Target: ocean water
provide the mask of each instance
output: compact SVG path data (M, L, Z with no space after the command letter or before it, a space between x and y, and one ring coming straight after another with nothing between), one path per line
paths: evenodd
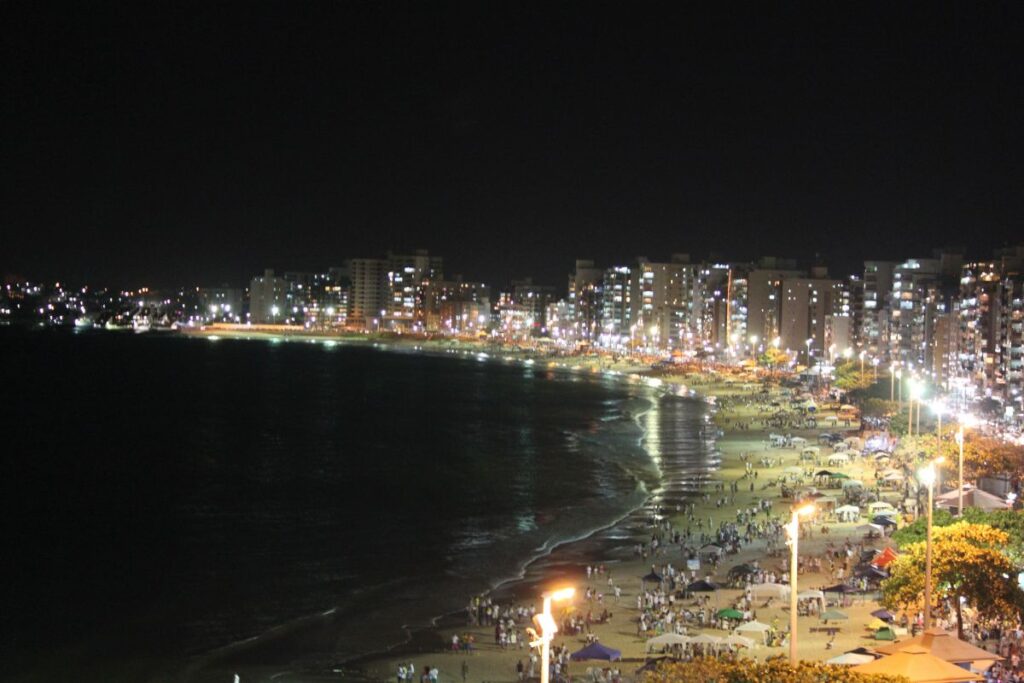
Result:
M686 498L704 466L693 461L702 447L697 431L703 408L697 401L661 398L648 387L589 374L560 373L519 364L301 342L212 340L172 336L1 330L3 416L3 500L9 569L2 612L2 653L9 673L46 679L56 657L81 680L147 680L201 661L207 653L284 629L316 614L331 625L295 656L333 664L405 639L403 625L418 626L461 607L469 597L522 573L526 563L561 543L610 525L651 497L668 504Z

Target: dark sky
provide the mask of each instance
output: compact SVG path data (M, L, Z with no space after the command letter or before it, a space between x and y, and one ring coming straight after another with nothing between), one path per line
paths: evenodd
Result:
M771 254L810 258L819 252L840 271L865 258L918 256L941 244L962 244L979 257L1003 243L1024 241L1023 3L764 3L765 7L708 2L662 5L579 3L178 2L52 3L37 0L0 4L3 56L0 272L126 285L237 282L262 268L317 269L392 249L425 247L446 257L447 270L496 284L523 274L562 286L575 257L593 257L603 264L680 251L740 258Z

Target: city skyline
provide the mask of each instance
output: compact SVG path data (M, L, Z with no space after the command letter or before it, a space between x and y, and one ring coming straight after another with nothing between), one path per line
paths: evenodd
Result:
M10 4L4 6L6 145L2 209L5 239L0 271L36 278L174 285L183 282L238 282L267 266L311 271L327 253L341 258L423 247L446 255L452 270L475 280L506 281L525 276L557 285L578 255L601 262L680 251L743 260L773 253L809 261L818 253L835 272L851 272L864 259L919 257L921 245L966 246L975 259L1016 240L1024 211L1019 164L1023 144L1010 107L1024 61L1019 59L1020 8L1009 4L921 9L888 5L815 8L815 12L694 8L662 13L517 5L266 4L218 5L179 3L172 7L64 8Z

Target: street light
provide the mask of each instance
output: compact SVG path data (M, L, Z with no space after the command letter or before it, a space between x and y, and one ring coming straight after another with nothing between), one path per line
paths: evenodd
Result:
M925 630L930 629L931 621L932 566L932 534L933 512L933 493L936 476L936 466L944 461L944 457L938 457L919 471L919 479L928 489L927 518L926 547L926 558L925 577L923 625Z
M798 549L799 527L799 517L812 514L816 508L812 503L792 510L791 522L787 527L791 547L790 570L790 634L789 655L791 664L796 666L797 660L797 599Z
M959 427L956 439L959 447L958 468L959 475L958 480L958 516L963 516L963 488L964 487L963 474L965 427L969 428L974 427L977 423L976 419L970 414L961 414L959 421Z
M808 338L805 343L807 347L807 362L810 366L811 358L811 347L813 344L814 338Z
M862 350L859 354L860 364L860 372L863 377L864 371L864 363L866 355L866 351Z
M922 383L916 379L911 380L910 403L909 402L910 409L908 423L908 429L912 434L915 430L920 437L920 401L923 391ZM917 404L917 421L916 428L911 428L914 417L914 411L915 401Z
M873 367L874 375L874 381L877 382L878 380L878 367L880 360L878 357L873 357L871 362Z
M942 432L942 418L946 411L946 407L944 402L942 399L936 398L931 404L932 411L934 412L937 417L937 421L936 436L941 440Z
M574 587L568 587L542 594L543 604L542 612L533 617L534 622L540 629L539 639L530 642L530 647L542 646L541 683L549 683L550 643L558 629L551 613L552 601L565 600L572 598L575 593Z

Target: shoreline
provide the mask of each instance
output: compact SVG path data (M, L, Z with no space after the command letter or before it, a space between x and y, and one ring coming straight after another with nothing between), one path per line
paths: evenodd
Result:
M687 476L685 466L677 477L680 485L670 492L664 490L668 483L662 470L661 500L654 501L658 491L650 491L645 501L613 523L580 539L557 544L546 555L527 562L525 576L501 582L487 592L503 605L534 603L542 585L550 585L555 579L575 584L580 592L594 584L585 579L584 566L606 565L622 587L624 604L616 604L614 618L608 625L593 627L601 642L623 650L624 663L618 667L627 673L644 661L643 642L630 632L638 610L629 604L637 597L640 575L650 570L650 562L684 564L670 547L641 560L630 551L653 533L648 514L656 501L664 505L666 492L694 503L696 516L714 526L723 521L732 521L734 508L768 498L775 518L790 505L766 485L747 492L745 483L725 510L708 496L714 485L740 480L742 473L740 454L763 452L777 462L757 470L765 482L779 478L785 465L798 463L797 450L766 447L767 427L740 429L732 424L734 419L755 419L758 414L743 403L758 382L736 382L699 375L646 377L643 368L598 368L590 358L554 358L547 366L556 371L598 373L634 386L642 382L657 402L668 396L695 396L707 406L707 417L693 434L709 463ZM231 670L243 673L242 680L311 681L319 680L392 681L398 664L439 667L441 683L458 682L458 660L473 663L466 683L516 681L515 662L529 651L509 652L490 644L487 628L468 627L458 611L435 617L430 625L408 629L405 641L380 652L351 658L346 665L318 673L295 671L283 663L275 666L238 666ZM808 628L812 618L801 618L801 658L822 660L869 642L855 632L840 633L833 653L824 636ZM394 351L410 351L450 357L455 352L485 360L534 364L537 359L521 351L483 352L478 348L424 348L424 344L376 344L368 340L361 344ZM782 562L766 557L762 541L744 546L738 555L727 557L716 571L700 571L719 580L732 565L760 559L763 567L782 570ZM854 524L829 524L833 535L802 540L800 556L823 555L827 542L860 541ZM471 657L447 651L452 634L474 633L479 646ZM856 603L842 605L852 620L869 620L868 613L878 604L865 596ZM801 590L834 584L834 578L811 571L801 577ZM786 623L788 613L773 605L757 617L760 621ZM675 529L687 528L687 520L679 510L661 510ZM655 458L643 440L649 436L640 421L651 409L630 417L641 429L641 446L654 462ZM726 588L716 592L716 604L726 606L740 591ZM780 648L762 647L743 655L758 659L783 652ZM793 435L808 438L813 442L822 429L792 429ZM559 636L554 643L578 650L579 638ZM207 671L221 676L191 680L222 680L227 670L216 666ZM706 439L706 425L723 432ZM569 671L577 672L585 665L574 664Z
M282 680L316 680L317 674L308 674L311 678L291 678L292 671L282 671L282 666L248 665L246 659L260 659L259 651L280 649L281 641L292 639L311 629L330 628L325 625L340 609L333 607L322 612L299 617L267 631L198 655L178 675L182 681L222 680L228 669L242 673L244 680ZM628 521L646 511L651 503L654 493L640 474L623 468L636 483L637 490L643 493L643 499L604 525L538 548L539 553L522 560L514 574L496 579L480 596L528 596L533 586L542 581L545 568L562 563L559 557L562 553L571 555L606 532L626 532L631 546L637 531ZM530 367L537 361L532 354L519 349L504 348L497 352L464 347L464 343L454 347L437 348L416 340L394 339L344 339L321 335L287 335L287 339L275 333L242 331L192 331L185 336L253 341L321 344L327 342L399 353L414 353L446 358L476 357L487 362L510 363ZM649 433L640 420L665 396L678 397L676 390L657 379L640 376L643 368L631 373L613 369L598 370L584 367L594 359L559 358L547 366L551 371L578 377L582 372L594 379L611 380L633 391L647 394L623 398L623 403L642 400L645 405L640 411L626 411L624 416L637 430L636 445L650 459L644 443ZM421 654L423 643L452 626L452 620L464 620L464 608L429 617L429 623L415 625L403 624L400 628L406 634L404 639L372 651L351 655L332 662L330 674L344 673L346 679L367 680L364 669L383 658ZM591 548L588 553L596 558L608 549L606 539L600 548ZM472 596L464 595L466 603Z

